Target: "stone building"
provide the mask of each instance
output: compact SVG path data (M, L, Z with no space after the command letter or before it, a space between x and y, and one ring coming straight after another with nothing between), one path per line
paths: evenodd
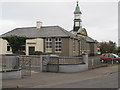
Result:
M29 55L32 53L30 52L40 51L44 53L48 53L55 54L62 56L78 56L84 53L88 53L90 55L95 55L97 52L96 44L97 42L88 36L86 29L81 27L83 26L81 24L82 21L80 17L82 13L81 14L80 8L77 1L77 5L74 12L74 23L73 30L69 32L69 31L66 30L59 26L44 26L43 27L42 22L38 21L36 24L36 27L31 27L17 28L13 30L1 35L0 42L0 54L12 54L12 50L8 42L7 41L2 39L2 37L11 36L25 36L33 39L30 39L26 40L26 44L24 45L24 49L23 51L27 54L25 55Z
M81 18L82 12L81 13L80 8L78 4L78 0L77 3L74 13L74 23L73 30L69 31L72 33L77 36L80 40L80 55L82 53L86 53L90 55L94 55L97 54L97 41L88 36L87 31L86 29L82 27L82 22Z

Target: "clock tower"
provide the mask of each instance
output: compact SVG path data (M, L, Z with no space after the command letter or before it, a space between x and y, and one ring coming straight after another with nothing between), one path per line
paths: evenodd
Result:
M76 32L81 28L82 28L81 24L82 20L80 19L82 12L81 14L80 8L78 4L78 0L77 2L77 5L74 12L74 22L73 31Z

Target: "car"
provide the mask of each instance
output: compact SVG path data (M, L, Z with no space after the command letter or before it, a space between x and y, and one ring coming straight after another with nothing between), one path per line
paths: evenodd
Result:
M100 61L103 63L109 63L107 62L116 63L120 63L120 57L117 55L113 53L104 53L106 54L102 54L100 57Z

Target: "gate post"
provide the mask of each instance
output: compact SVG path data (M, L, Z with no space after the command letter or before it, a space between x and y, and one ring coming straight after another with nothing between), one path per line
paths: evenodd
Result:
M83 54L82 58L83 56L83 61L87 66L88 68L88 55L87 54Z
M40 64L40 71L43 72L48 70L48 65L47 65L49 61L49 55L40 55L40 61L41 59ZM45 69L45 70L44 71L44 69Z
M40 56L40 70L42 73L43 69L43 58L42 60L43 56L41 54Z

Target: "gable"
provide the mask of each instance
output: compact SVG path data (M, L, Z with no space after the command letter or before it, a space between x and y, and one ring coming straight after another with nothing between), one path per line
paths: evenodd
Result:
M87 32L85 28L83 28L79 30L78 33L82 34L80 35L88 36Z

